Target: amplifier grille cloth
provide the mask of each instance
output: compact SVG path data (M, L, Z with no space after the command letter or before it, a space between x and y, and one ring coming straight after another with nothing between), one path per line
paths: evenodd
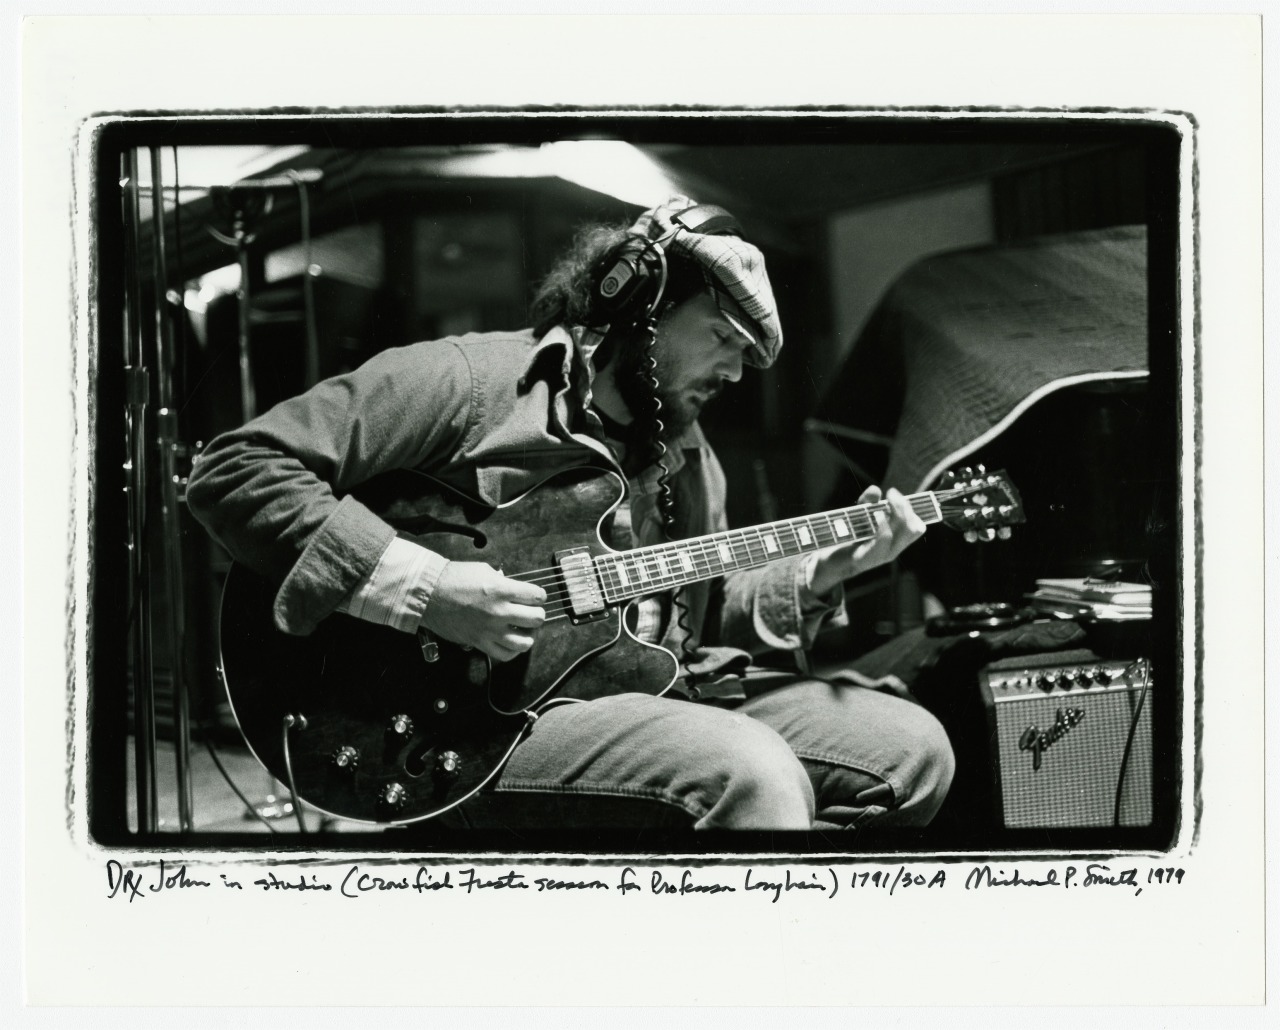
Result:
M996 704L997 738L1004 819L1006 827L1089 827L1114 825L1116 792L1132 720L1142 692L1136 683L1123 688L1033 695L1003 700ZM1123 826L1150 826L1152 810L1151 692L1149 688L1138 721L1124 774L1119 823ZM1025 747L1028 728L1035 727L1044 734L1056 726L1070 728L1053 742L1041 748L1039 769L1035 768L1035 747Z

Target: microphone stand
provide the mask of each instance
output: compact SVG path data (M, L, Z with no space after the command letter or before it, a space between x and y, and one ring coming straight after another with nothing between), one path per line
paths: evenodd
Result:
M157 781L156 693L148 531L148 412L152 380L146 361L141 294L140 193L149 192L152 212L152 264L156 409L155 430L159 462L159 500L175 713L175 750L180 832L191 832L194 820L190 746L191 710L185 666L186 614L183 568L179 458L189 452L181 442L174 396L174 349L170 305L183 302L170 291L160 147L149 147L151 189L139 186L139 151L131 148L123 158L126 275L125 416L127 457L125 472L129 596L132 600L130 629L134 690L135 771L139 833L152 834L160 828ZM234 213L232 239L210 229L217 238L235 247L240 273L238 346L242 416L246 422L257 414L250 348L250 242L247 205L238 205ZM230 190L269 191L294 188L301 194L305 238L309 236L305 187L322 176L316 170L238 182ZM307 295L309 350L314 350L314 308ZM207 191L210 187L175 186L171 190L176 199L185 191ZM314 375L314 357L309 354L308 375Z
M155 693L147 554L146 413L149 396L149 381L142 330L138 232L140 221L137 151L131 148L123 158L126 273L125 415L126 447L125 478L129 592L134 696L134 751L138 830L144 834L154 833L159 825L156 783Z
M166 221L164 208L160 148L150 147L152 187L153 234L153 264L157 401L157 440L160 468L161 527L168 603L166 612L171 651L171 669L175 711L175 750L180 832L191 832L193 824L193 801L190 760L190 705L185 670L185 613L177 461L181 445L178 434L178 421L173 398L173 377L174 363L171 316L166 307L170 302L169 279L166 250Z

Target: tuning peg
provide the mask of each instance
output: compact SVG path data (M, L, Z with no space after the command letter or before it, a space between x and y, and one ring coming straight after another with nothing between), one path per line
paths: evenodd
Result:
M987 528L982 531L981 538L983 542L988 542L994 540L996 537L996 530L993 528Z
M978 464L975 469L976 475L980 476L984 476L986 473L986 469L984 464Z
M1002 540L1010 540L1012 533L1011 528L1007 526L1002 526L997 531L998 538Z
M973 529L969 529L964 532L963 537L966 542L973 543L978 540L978 535L977 531Z

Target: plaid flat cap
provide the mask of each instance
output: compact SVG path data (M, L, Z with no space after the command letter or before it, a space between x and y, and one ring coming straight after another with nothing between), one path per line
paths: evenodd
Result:
M767 368L774 362L783 342L781 325L762 253L752 244L736 236L726 235L705 235L689 229L672 220L674 216L697 206L694 201L682 196L674 196L665 203L643 213L631 227L632 232L654 240L662 240L666 250L692 259L702 268L717 295L727 295L752 324L747 331L733 311L722 306L725 316L737 324L752 338L754 345L744 358L755 367Z

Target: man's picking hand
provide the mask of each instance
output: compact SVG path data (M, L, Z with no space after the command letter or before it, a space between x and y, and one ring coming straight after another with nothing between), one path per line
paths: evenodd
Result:
M545 622L546 591L535 584L507 578L484 562L450 561L441 573L421 621L421 626L443 639L480 650L495 661L508 661L532 648L534 632Z
M859 542L840 545L819 552L811 568L809 587L815 594L825 594L842 581L891 561L925 532L925 525L900 492L891 488L883 498L887 503L889 512L876 511L873 516L876 524L876 537ZM872 485L858 499L858 504L876 504L882 500L881 488Z

